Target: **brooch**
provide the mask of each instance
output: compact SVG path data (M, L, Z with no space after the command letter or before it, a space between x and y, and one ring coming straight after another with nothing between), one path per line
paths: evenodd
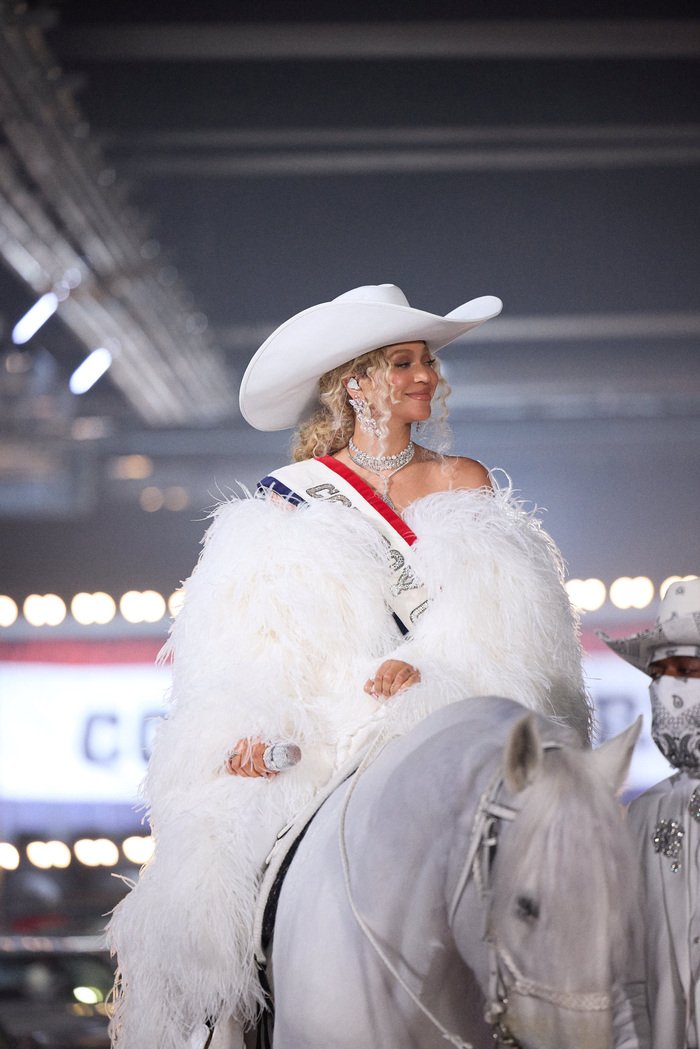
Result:
M678 873L681 869L681 864L678 859L680 855L684 830L676 820L668 819L661 819L655 830L652 839L655 852L660 853L674 861L671 865L671 872Z
M700 786L694 789L689 801L688 808L689 813L692 818L700 823Z

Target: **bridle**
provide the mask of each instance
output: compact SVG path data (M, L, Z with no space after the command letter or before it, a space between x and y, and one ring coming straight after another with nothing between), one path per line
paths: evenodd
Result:
M460 877L454 891L448 913L448 926L452 928L456 912L469 880L473 877L481 901L486 906L489 898L491 866L498 842L498 834L501 821L513 822L519 810L498 800L504 785L503 775L500 768L490 781L480 797L472 825L469 845ZM489 952L489 976L487 1001L484 1013L486 1021L491 1025L495 1046L519 1049L517 1042L507 1027L506 1012L508 1003L506 982L500 962L501 953L494 938L489 934L486 940Z
M507 949L489 933L486 939L489 950L489 979L485 1018L492 1028L495 1049L520 1049L520 1045L507 1026L508 993L537 998L573 1011L607 1011L612 1007L610 994L562 991L526 977L520 970ZM498 799L505 785L500 768L481 795L473 821L468 850L448 911L448 922L451 929L458 906L472 876L482 903L487 907L490 896L490 872L502 821L512 822L520 811ZM341 856L348 902L362 932L383 964L423 1014L456 1049L473 1049L472 1044L451 1033L423 1003L398 971L357 908L352 895L349 866L345 838L345 820L350 799L359 779L371 761L388 740L378 739L363 759L347 793L341 814L339 827ZM561 745L552 741L543 742L543 749L561 749Z
M507 949L490 931L486 937L489 954L489 978L485 1020L491 1024L495 1046L519 1049L519 1044L508 1028L507 1019L508 994L516 993L522 996L535 998L568 1010L582 1012L609 1011L613 1002L609 993L564 991L532 979L523 974ZM498 841L499 824L503 821L512 822L520 810L498 800L504 785L503 773L499 770L492 778L481 796L473 822L470 843L460 877L451 902L448 916L450 928L467 884L472 876L483 904L487 906L491 896L491 867ZM544 750L561 749L561 745L553 741L547 741L542 744Z

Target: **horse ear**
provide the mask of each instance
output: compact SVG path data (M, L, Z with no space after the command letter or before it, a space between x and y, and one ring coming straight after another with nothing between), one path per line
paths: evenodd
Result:
M591 757L595 770L609 786L616 796L626 783L633 752L641 731L643 718L640 714L637 719L625 730L616 736L608 740L592 751Z
M505 748L505 762L504 773L506 784L515 793L519 793L535 779L542 763L542 745L534 715L530 712L518 720L511 730Z

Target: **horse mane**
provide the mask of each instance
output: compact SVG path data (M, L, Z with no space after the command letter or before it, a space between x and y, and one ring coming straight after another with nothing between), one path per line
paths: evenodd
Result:
M522 809L499 843L494 870L494 896L500 900L498 922L513 914L518 897L532 893L543 902L539 919L546 934L548 920L562 921L547 911L546 900L554 896L554 881L565 871L569 906L565 914L566 928L551 928L551 951L561 953L562 972L569 968L564 963L579 940L578 931L590 921L590 907L605 911L613 947L613 972L622 973L629 939L628 901L635 898L635 892L628 879L637 873L630 842L622 831L619 806L610 789L590 768L590 752L565 747L545 750L543 773L523 791ZM556 967L560 959L553 957Z

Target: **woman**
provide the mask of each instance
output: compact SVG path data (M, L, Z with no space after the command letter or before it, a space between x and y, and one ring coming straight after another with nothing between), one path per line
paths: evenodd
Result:
M157 847L138 884L116 910L108 933L122 972L112 1035L126 1049L197 1049L204 1019L251 1022L262 998L254 961L252 919L260 870L277 832L376 736L406 731L437 707L469 695L503 694L569 723L584 742L589 740L591 714L582 682L576 627L562 582L559 554L539 524L503 489L494 490L487 472L476 460L442 456L412 443L411 427L427 420L440 383L433 352L500 312L501 302L491 296L473 300L443 318L412 308L396 286L362 287L297 315L274 332L251 361L240 386L241 413L257 429L299 427L294 463L265 477L256 497L229 501L216 512L165 653L174 657L172 711L157 733L144 791ZM303 758L293 769L271 776L262 757L267 745L283 739L298 744Z

